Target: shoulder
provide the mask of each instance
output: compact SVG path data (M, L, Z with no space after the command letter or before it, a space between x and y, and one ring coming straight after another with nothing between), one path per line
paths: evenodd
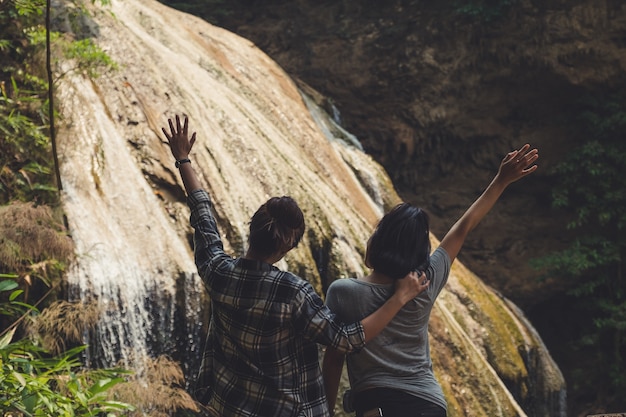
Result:
M314 289L309 282L295 274L291 272L280 269L273 266L273 271L265 275L265 280L271 284L279 296L281 293L285 296L293 296L286 293L307 293Z
M327 297L334 296L343 295L347 293L353 293L360 285L358 280L353 278L341 278L332 282L329 286L327 292Z
M446 250L440 246L432 253L430 261L430 265L426 273L431 281L431 283L427 291L429 293L438 295L447 282L451 267L451 260Z
M326 294L326 304L337 308L341 304L348 302L351 303L354 296L358 294L358 290L361 286L357 280L352 278L341 278L332 282L329 287Z
M274 295L297 306L306 303L316 305L320 305L324 303L320 296L310 282L288 271L279 270L278 274L275 281Z
M431 263L441 263L445 264L450 265L451 263L450 257L446 250L441 246L440 246L432 253L431 258Z

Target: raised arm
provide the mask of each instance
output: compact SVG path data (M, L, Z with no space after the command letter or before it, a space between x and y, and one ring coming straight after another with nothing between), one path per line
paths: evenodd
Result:
M512 183L528 175L537 169L537 165L533 165L539 157L537 148L530 150L530 144L525 144L522 148L508 153L503 159L496 175L488 186L480 196L451 228L442 240L440 246L445 249L452 262L456 258L468 234L476 227L486 214L490 211L505 189Z
M188 135L188 118L186 115L182 127L180 118L177 114L175 117L175 126L173 120L168 118L170 133L165 128L161 128L168 141L172 154L176 160L176 164L180 171L185 188L188 195L193 191L202 187L193 168L189 159L189 155L196 139L196 133L194 132L190 139Z

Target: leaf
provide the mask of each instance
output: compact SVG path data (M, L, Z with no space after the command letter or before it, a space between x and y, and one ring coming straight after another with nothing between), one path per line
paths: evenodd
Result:
M106 401L100 402L101 406L99 407L100 411L108 411L106 412L115 411L134 411L135 407L129 404L117 401L110 400L112 401ZM115 414L109 414L115 417Z
M23 375L18 372L14 371L12 373L15 379L18 380L22 387L26 387L27 384L25 379Z
M16 330L16 328L13 328L3 336L0 340L0 349L3 349L10 344L11 341Z
M107 379L102 379L95 382L89 390L93 395L106 391L112 387L116 385L125 381L123 378L105 378Z
M34 306L27 303L17 301L13 301L12 304L13 305L20 306L33 311L38 312L40 311Z
M9 301L13 301L20 295L25 291L21 290L16 290L11 295L10 294Z
M2 280L4 281L0 281L0 291L10 291L18 287L18 286L17 282L9 280Z

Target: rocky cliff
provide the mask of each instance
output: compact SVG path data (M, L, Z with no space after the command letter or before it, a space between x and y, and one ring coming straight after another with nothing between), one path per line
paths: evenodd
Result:
M273 0L268 2L237 0L222 4L215 2L191 10L253 41L292 75L322 92L336 108L344 126L358 137L366 150L387 169L403 197L424 206L434 217L434 231L442 233L475 197L499 155L513 145L528 142L541 148L542 169L530 184L520 185L494 218L488 219L464 250L466 262L487 275L484 279L527 308L536 305L538 285L526 261L563 240L564 221L555 222L549 209L548 169L575 143L581 140L580 133L569 129L571 119L585 98L606 96L611 92L623 90L626 82L626 6L620 1L593 0L577 1L390 1L373 3L362 1L318 2ZM542 242L525 243L542 229Z
M150 0L113 1L109 9L93 9L91 18L80 21L61 14L55 24L69 35L93 38L120 67L95 79L72 72L71 62L62 63L58 92L63 125L59 132L63 186L63 205L78 256L69 276L74 295L99 302L104 318L87 341L101 347L98 352L104 364L137 357L137 353L150 355L167 354L182 362L189 378L193 378L194 358L208 307L195 271L189 241L188 215L181 183L159 129L176 113L188 115L199 140L191 157L215 203L215 212L227 249L236 255L243 250L249 216L271 195L291 194L304 209L308 230L298 249L280 264L311 281L321 293L331 280L364 274L363 255L365 242L376 220L391 206L400 200L385 169L359 148L359 143L315 105L325 100L313 90L297 83L251 41ZM565 416L565 381L537 334L518 309L457 260L447 288L436 306L430 333L436 370L450 404L449 416ZM469 160L480 161L491 174L503 153L498 145L468 153ZM406 160L397 160L398 167L416 165L408 161L420 147L405 147ZM476 178L475 191L485 186L488 179ZM440 166L434 158L423 170Z
M551 168L584 138L579 116L590 101L602 101L626 91L626 5L620 0L555 0L471 1L397 0L381 2L353 1L253 1L205 2L202 7L166 0L189 8L197 14L253 41L295 78L308 83L328 97L328 105L335 107L343 125L357 136L366 150L387 169L402 198L424 207L432 216L434 233L441 236L479 192L499 154L514 146L528 141L541 149L540 171L526 182L515 185L500 204L472 235L459 257L487 283L521 306L533 320L569 376L585 359L572 356L571 346L563 341L576 339L577 308L562 296L570 283L538 279L539 272L529 267L529 261L564 246L571 236L565 225L568 220L564 214L551 209ZM572 383L572 411L583 415L587 402L593 402L595 393L579 391Z

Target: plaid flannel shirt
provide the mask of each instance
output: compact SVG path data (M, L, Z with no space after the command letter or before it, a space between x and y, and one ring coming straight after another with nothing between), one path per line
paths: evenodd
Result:
M319 362L318 344L329 346L344 352L358 351L363 347L365 334L361 323L345 325L335 317L309 283L293 274L262 262L230 257L225 253L211 208L210 198L204 190L196 190L187 197L191 212L191 224L194 229L195 261L212 303L212 317L199 380L201 391L210 391L210 397L198 398L221 416L295 416L320 417L329 416Z

